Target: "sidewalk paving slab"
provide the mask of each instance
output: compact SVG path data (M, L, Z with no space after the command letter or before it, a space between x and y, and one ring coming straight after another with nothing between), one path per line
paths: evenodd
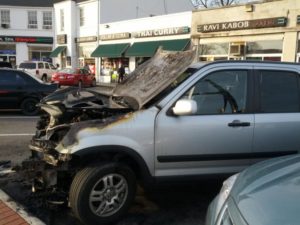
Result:
M44 225L46 224L39 219L31 215L27 212L23 206L16 202L9 196L3 191L0 188L0 225Z

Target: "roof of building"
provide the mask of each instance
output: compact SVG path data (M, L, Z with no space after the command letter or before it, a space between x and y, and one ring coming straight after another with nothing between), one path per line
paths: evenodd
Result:
M0 5L11 6L21 6L38 7L53 7L53 0L20 0L0 0Z

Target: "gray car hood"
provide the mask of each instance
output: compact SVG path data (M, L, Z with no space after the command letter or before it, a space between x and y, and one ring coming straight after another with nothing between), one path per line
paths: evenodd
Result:
M300 154L295 156L282 157L270 160L257 164L247 169L240 174L232 190L231 194L237 205L241 213L249 225L269 225L300 224Z
M137 108L139 109L150 100L158 94L173 82L184 72L193 61L195 56L195 50L174 52L168 51L164 51L159 48L156 54L152 58L141 65L134 71L129 76L124 82L116 86L113 92L113 96L120 96L124 97L128 101L136 101L132 104L136 104Z

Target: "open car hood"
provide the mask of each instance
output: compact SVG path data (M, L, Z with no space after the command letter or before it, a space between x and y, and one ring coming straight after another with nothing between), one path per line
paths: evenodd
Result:
M195 55L195 51L193 50L174 52L176 51L166 51L159 49L158 50L155 55L149 60L138 67L129 76L124 82L119 84L115 87L98 87L80 90L76 87L72 87L59 90L51 94L42 100L41 104L53 104L60 103L64 104L66 108L100 108L104 107L109 108L130 108L136 110L140 109L154 97L160 93L180 76L189 66L193 62Z
M181 51L176 52L174 51L165 51L160 48L152 58L141 65L134 71L130 74L128 78L122 83L117 85L113 91L112 95L115 97L123 97L125 102L127 102L136 109L141 109L145 104L162 91L178 78L188 67L193 62L195 55L195 50Z

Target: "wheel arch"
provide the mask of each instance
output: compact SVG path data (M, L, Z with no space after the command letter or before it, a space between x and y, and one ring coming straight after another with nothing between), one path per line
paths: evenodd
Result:
M138 179L144 184L149 184L154 183L154 179L150 172L150 171L145 161L139 153L129 147L117 145L107 145L103 146L99 146L91 147L80 150L73 154L72 163L78 165L78 163L81 165L86 165L91 163L96 164L94 163L108 162L106 161L119 162L124 163L131 167L135 173Z

